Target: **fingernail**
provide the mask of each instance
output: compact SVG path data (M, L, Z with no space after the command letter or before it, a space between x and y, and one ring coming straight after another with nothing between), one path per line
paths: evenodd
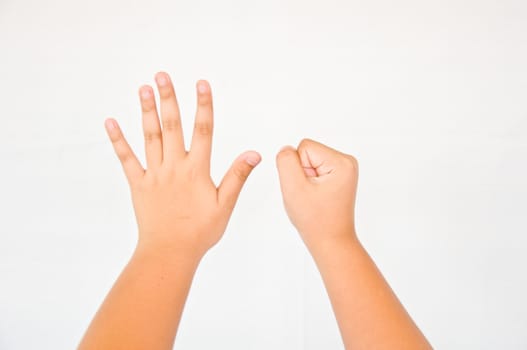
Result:
M206 93L208 89L207 85L204 81L200 81L199 83L198 81L198 89L199 93Z
M164 74L158 74L156 79L158 84L161 86L166 86L168 83L168 77L167 75L163 73Z
M258 155L254 154L249 154L245 159L246 162L250 165L254 167L255 166L260 163L261 159L262 158Z
M143 87L141 90L141 94L142 98L147 99L151 96L151 92L150 88L147 87Z
M109 119L108 118L105 123L108 130L110 130L110 131L115 129L116 128L116 124L113 120Z

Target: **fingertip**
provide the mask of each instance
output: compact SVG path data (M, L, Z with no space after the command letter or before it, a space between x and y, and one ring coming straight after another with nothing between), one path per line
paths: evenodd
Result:
M306 137L307 138L303 138L299 143L299 148L307 147L307 146L315 144L320 144L320 143L310 138Z
M261 155L255 151L246 151L239 155L232 164L229 170L224 177L218 189L218 197L220 202L225 204L232 209L236 202L239 194L244 184L250 175L255 166L261 161Z
M254 151L247 151L249 152L245 152L243 156L246 163L253 167L257 166L261 161L262 157L261 156L258 152Z
M153 89L150 85L146 84L139 86L138 93L141 99L147 99L153 96Z
M108 132L112 132L113 130L117 129L117 123L115 119L111 118L107 118L105 121L105 128L106 128Z
M204 94L208 92L210 92L210 85L207 80L201 79L197 81L196 86L197 89L200 94Z
M171 79L169 74L167 72L163 71L159 71L155 74L154 78L157 84L162 87L169 85L171 83Z
M164 70L160 70L155 73L154 78L157 79L159 77L163 76L167 76L168 74L168 72Z

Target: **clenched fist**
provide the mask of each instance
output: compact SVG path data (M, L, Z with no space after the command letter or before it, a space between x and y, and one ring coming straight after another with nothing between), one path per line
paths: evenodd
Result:
M299 232L306 245L311 251L313 247L330 243L337 242L342 239L355 238L354 213L356 191L358 176L358 164L356 159L352 156L342 153L310 139L303 139L297 149L287 145L278 153L276 160L285 208L290 219Z

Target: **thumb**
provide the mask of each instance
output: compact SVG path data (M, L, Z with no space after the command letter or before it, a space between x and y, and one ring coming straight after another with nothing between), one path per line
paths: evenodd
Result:
M281 189L283 194L287 192L294 191L295 188L307 180L303 169L299 155L296 149L290 146L287 146L282 148L276 157L276 163L279 175Z
M222 180L218 189L218 200L222 205L226 205L231 208L234 207L243 186L246 180L254 168L261 160L260 154L254 151L247 151L238 156L229 169Z

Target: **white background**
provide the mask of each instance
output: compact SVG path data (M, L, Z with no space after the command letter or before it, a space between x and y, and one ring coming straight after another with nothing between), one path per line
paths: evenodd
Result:
M274 160L279 147L310 137L358 157L360 168L356 215L359 237L423 332L437 349L525 349L527 345L527 221L527 3L523 0L422 0L315 1L297 0L247 1L237 0L143 1L0 0L0 153L2 164L0 176L0 349L72 349L77 345L89 322L131 254L138 235L126 181L103 127L105 117L116 117L140 160L144 160L138 89L144 82L154 86L154 73L166 70L174 80L189 142L195 109L195 81L207 78L213 90L216 123L213 156L213 178L218 181L233 159L246 148L258 150L264 159L248 181L222 241L206 255L196 275L179 330L175 349L343 349L337 326L317 270L283 211Z

